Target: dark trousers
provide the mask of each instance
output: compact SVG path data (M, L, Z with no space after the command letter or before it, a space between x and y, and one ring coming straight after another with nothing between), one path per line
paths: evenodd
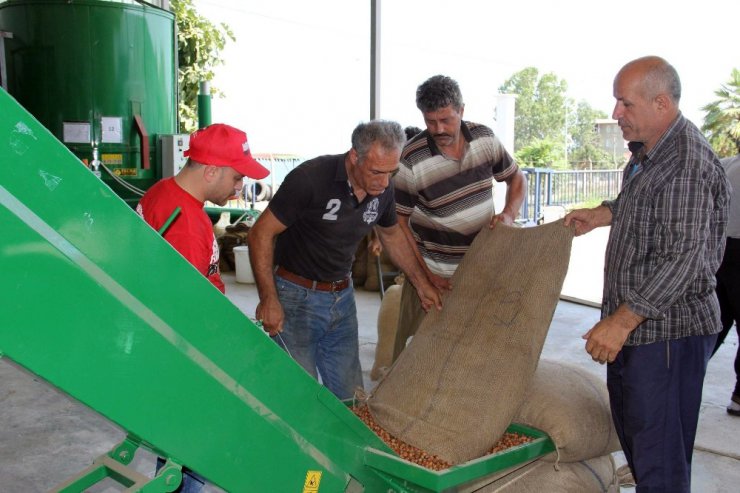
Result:
M689 337L637 346L624 346L616 360L607 366L607 381L613 420L625 455L636 480L638 493L690 493L691 463L701 401L703 382L709 358L717 337L717 335Z
M716 275L717 283L716 291L720 306L721 312L722 330L719 335L712 356L724 341L734 323L740 340L740 239L728 238L722 263ZM739 343L734 364L736 380L733 395L740 400L740 345Z

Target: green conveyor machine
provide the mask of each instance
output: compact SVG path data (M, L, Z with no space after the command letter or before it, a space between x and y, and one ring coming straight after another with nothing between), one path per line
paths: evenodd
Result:
M350 409L306 373L153 230L129 206L6 92L0 89L0 298L0 352L120 426L128 435L124 441L58 489L67 492L82 491L103 478L112 478L130 491L171 492L180 483L183 464L229 492L468 492L553 450L551 439L535 430L523 429L535 438L534 442L437 472L400 459ZM155 478L146 478L127 467L141 446L168 459L168 464Z

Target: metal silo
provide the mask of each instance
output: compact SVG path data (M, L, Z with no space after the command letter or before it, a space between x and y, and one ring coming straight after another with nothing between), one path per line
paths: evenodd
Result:
M101 172L102 178L120 195L133 203L139 198L127 188L131 186L146 189L161 177L157 137L177 133L177 55L174 13L148 3L119 0L9 0L0 2L0 61L3 87L85 163ZM97 168L96 156L104 166Z

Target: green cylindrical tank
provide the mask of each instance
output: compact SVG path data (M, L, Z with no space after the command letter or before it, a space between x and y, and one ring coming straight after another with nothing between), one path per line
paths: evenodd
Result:
M0 2L0 31L5 31L4 50L7 78L7 90L76 155L91 166L96 153L103 164L128 184L144 190L161 177L158 161L157 135L177 133L177 60L174 13L157 7L130 1L76 0L9 0ZM120 195L132 203L139 198L101 169L102 178Z

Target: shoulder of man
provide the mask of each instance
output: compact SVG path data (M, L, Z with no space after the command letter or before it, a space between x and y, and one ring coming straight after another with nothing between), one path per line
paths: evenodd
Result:
M495 137L493 130L489 127L485 125L473 122L464 121L464 125L465 124L473 139L484 137Z
M432 156L432 152L428 142L429 133L428 130L424 130L416 135L406 143L401 155L401 161L403 164L410 165L424 160Z

